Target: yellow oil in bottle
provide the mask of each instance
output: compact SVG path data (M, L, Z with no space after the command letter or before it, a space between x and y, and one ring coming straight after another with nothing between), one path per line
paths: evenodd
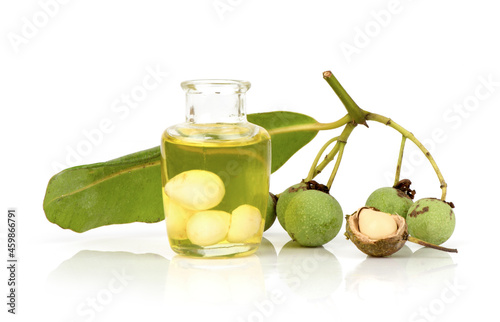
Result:
M249 123L233 124L183 124L167 129L162 136L162 191L169 241L172 249L179 254L202 257L224 257L248 255L256 251L261 241L265 220L269 186L270 164L270 136L264 129ZM203 201L193 204L190 198Z

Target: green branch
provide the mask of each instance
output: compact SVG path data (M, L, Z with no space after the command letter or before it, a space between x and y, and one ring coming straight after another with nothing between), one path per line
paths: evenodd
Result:
M327 186L330 189L332 185L337 172L340 165L341 160L343 155L343 153L346 143L345 141L339 141L339 149L337 159L333 170L328 181Z
M320 158L328 146L332 144L334 142L338 140L338 137L334 137L325 143L317 154L310 168L308 175L305 180L306 182L312 180L314 176L314 173L315 171Z
M332 73L331 71L326 71L323 73L323 77L335 92L347 110L352 119L355 124L362 124L368 127L366 123L366 116L368 113L360 108L349 95L342 86Z
M400 179L401 166L402 162L405 144L406 140L406 136L402 135L402 139L400 148L398 160L396 170L394 185L394 187L399 183Z
M441 200L445 201L447 189L447 185L435 161L428 150L424 147L422 143L410 132L405 129L401 126L390 119L384 116L373 113L369 113L366 117L367 120L375 121L386 125L394 129L400 133L405 137L410 140L419 148L429 161L433 168L440 182L440 188L442 189L442 193Z
M328 153L323 161L314 169L313 173L308 176L309 180L313 179L315 177L333 160L335 156L339 151L341 146L346 144L348 138L356 126L353 122L346 124L342 133L338 136L337 141L335 145L332 150ZM337 163L341 162L338 159Z

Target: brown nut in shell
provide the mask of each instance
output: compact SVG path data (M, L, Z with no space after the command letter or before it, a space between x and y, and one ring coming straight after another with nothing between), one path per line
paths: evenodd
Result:
M392 234L384 238L376 240L372 239L360 232L359 225L359 214L365 209L372 209L378 211L376 208L368 207L362 207L352 214L346 216L346 231L345 236L353 242L356 246L356 247L369 256L380 257L392 255L403 247L408 238L408 231L406 222L404 218L398 215L392 215L397 225L397 230Z

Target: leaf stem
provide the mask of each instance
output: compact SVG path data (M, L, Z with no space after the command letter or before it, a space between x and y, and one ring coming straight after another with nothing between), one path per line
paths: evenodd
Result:
M381 115L373 113L366 114L366 119L378 122L389 126L394 129L400 133L405 137L409 139L419 148L429 161L433 168L440 182L440 188L442 189L442 193L441 200L445 201L447 189L447 185L435 161L428 150L424 147L422 143L411 133L395 122L391 120L391 119Z
M331 71L323 71L323 77L331 87L337 95L347 110L352 119L355 124L362 124L368 127L366 120L366 116L368 113L360 108L354 101L342 86L332 73Z
M402 135L402 139L400 148L398 160L396 170L394 185L395 186L399 183L400 179L401 166L402 162L405 144L406 140L406 136Z
M338 136L331 139L324 144L316 156L312 164L309 172L308 175L305 180L306 182L312 180L313 178L314 172L316 168L318 163L321 156L329 145L338 140L339 137Z
M352 121L351 117L348 114L338 120L330 123L322 123L316 122L318 123L303 124L295 125L284 127L268 130L268 133L271 135L301 131L312 131L316 130L317 131L335 129L340 127Z

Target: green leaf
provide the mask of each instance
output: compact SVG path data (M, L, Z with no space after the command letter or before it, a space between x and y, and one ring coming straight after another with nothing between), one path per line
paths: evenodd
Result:
M138 152L105 162L79 166L64 170L52 177L48 184L43 205L47 219L63 228L70 229L76 232L82 232L105 225L139 222L154 223L164 219L161 190L160 153L160 147L156 147ZM272 148L272 172L276 171L296 152L315 137L317 131L300 129L301 125L318 123L312 118L302 114L287 112L272 112L248 115L249 121L267 129L271 136Z
M161 191L160 160L160 151L159 146L151 149L139 152L106 162L80 166L64 170L52 177L47 188L43 206L47 219L63 228L71 229L77 232L83 232L104 225L127 223L139 221L144 222L157 222L164 219Z
M268 131L271 136L272 154L272 163L271 172L273 173L277 170L294 154L313 139L316 135L318 131L314 130L305 131L299 128L303 125L318 123L315 119L303 114L282 111L280 112L274 112L251 114L247 117L250 122L263 127Z

